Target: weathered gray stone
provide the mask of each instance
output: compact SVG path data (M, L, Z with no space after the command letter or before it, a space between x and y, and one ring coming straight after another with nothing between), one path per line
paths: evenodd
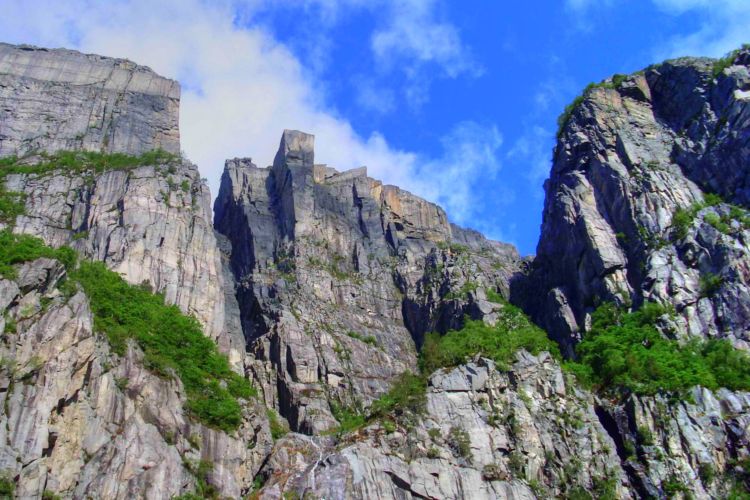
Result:
M119 152L137 155L156 148L179 154L178 112L180 91L178 82L161 77L149 69L126 60L109 58L62 49L53 50L27 46L16 46L0 43L0 156L16 155L21 156L33 152L81 149L93 151Z

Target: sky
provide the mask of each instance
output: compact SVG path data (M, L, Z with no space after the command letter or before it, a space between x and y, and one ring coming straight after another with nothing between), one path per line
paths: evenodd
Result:
M0 0L0 41L69 48L133 60L182 83L180 119L182 149L206 177L215 196L226 158L251 157L259 167L271 164L283 129L297 129L316 135L316 161L343 170L366 165L370 176L410 191L443 206L452 222L481 231L491 238L516 244L523 255L534 254L539 234L544 196L543 183L549 173L558 113L589 83L615 74L633 72L664 59L683 55L720 56L750 40L750 0L529 0L525 2L483 0Z

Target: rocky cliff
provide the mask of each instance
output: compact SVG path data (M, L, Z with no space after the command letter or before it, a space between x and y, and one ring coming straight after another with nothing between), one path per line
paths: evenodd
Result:
M237 296L243 316L243 329L254 357L253 372L264 393L266 402L277 407L295 430L316 433L336 427L335 410L341 407L362 409L388 388L390 380L406 370L416 370L417 351L425 332L458 327L464 314L490 320L496 306L486 300L485 289L507 294L509 279L519 269L520 259L514 247L490 241L478 234L451 225L442 209L411 194L367 177L365 168L342 172L314 163L313 135L285 130L273 166L259 169L248 159L228 160L215 206L215 225L232 243L232 267L238 286Z
M589 312L605 301L638 306L646 300L672 304L679 314L674 325L678 336L729 337L737 346L746 348L750 316L748 232L746 176L750 143L750 50L742 49L723 61L687 58L668 61L629 76L620 75L587 90L562 125L550 177L545 186L546 194L542 230L530 277L516 280L513 297L570 352L586 327Z
M0 43L0 156L23 155L29 152L68 150L78 149L127 153L137 155L157 148L179 154L178 114L180 91L178 83L160 76L147 68L123 59L115 59L60 49L52 50L28 46L16 46Z
M441 207L369 177L365 167L343 172L314 162L314 136L285 130L273 165L260 169L248 157L227 160L211 223L210 194L195 165L179 156L178 85L130 62L66 51L0 45L0 238L0 367L0 493L12 488L18 498L242 498L722 498L741 494L750 482L750 392L694 387L680 393L586 390L550 342L519 341L507 359L492 358L493 348L520 331L540 332L504 300L519 303L572 356L596 306L607 301L636 309L649 300L673 306L658 328L671 339L721 337L744 349L748 314L746 242L750 228L744 173L748 165L748 50L723 61L688 59L667 62L627 77L619 76L589 89L564 116L546 196L542 234L535 260L521 259L513 247L451 224ZM170 319L180 311L215 343L230 363L214 358L212 343L192 353L190 336L168 330L175 351L226 369L220 380L191 379L178 360L155 357L148 335L117 344L117 333L134 319L89 290L78 274L87 261L102 262L134 287L133 297L154 298ZM251 380L258 394L247 391L226 406L196 404L195 383L209 393L233 392L231 376ZM435 367L426 361L441 339L467 338L471 354ZM488 345L467 327L497 324ZM65 245L76 251L78 267L69 258ZM20 243L47 249L36 255ZM237 422L221 425L234 412Z

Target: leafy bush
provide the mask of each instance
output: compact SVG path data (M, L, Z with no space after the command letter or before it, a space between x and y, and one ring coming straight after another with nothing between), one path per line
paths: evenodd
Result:
M535 325L517 308L509 304L505 303L499 313L499 317L495 326L489 326L482 322L466 319L461 330L453 330L442 336L436 333L426 335L420 358L420 365L424 373L428 374L440 368L454 366L464 363L466 359L477 354L493 359L501 368L509 366L518 350L525 349L535 355L546 350L559 359L559 350L557 345L547 337L546 333Z
M714 274L709 272L701 275L699 281L700 289L700 293L702 297L710 297L714 295L721 287L723 283L723 278L719 275Z
M81 262L80 267L70 277L82 285L90 301L95 320L95 327L106 334L114 351L119 354L124 354L128 339L135 340L144 353L146 367L160 376L170 376L174 373L180 377L187 395L186 409L200 421L212 427L229 432L239 426L242 420L241 408L236 398L249 398L256 393L246 379L232 371L226 357L219 352L214 342L205 336L195 318L184 315L175 305L165 305L163 296L150 293L137 286L130 285L100 262Z
M0 276L12 279L15 275L15 270L12 265L37 259L42 257L53 258L59 260L69 269L75 264L76 258L75 252L68 247L63 247L56 249L46 246L42 240L33 236L13 234L9 229L0 231Z
M339 423L339 428L335 431L340 434L344 434L357 429L365 425L367 421L366 416L355 408L348 407L331 402L330 405L333 415Z
M423 413L426 402L426 379L423 375L418 375L408 372L403 372L396 380L389 391L378 399L374 401L370 409L371 418L376 417L380 417L394 413L400 414L409 411L416 413Z
M714 390L723 387L733 390L750 390L750 356L736 349L726 340L711 340L704 342L693 340L683 345L663 337L655 325L667 310L656 304L648 303L636 312L626 313L612 304L606 304L598 308L592 315L592 327L576 349L580 361L566 363L566 367L575 373L582 383L604 390L621 390L650 395L661 391L680 392L698 385Z
M452 449L460 456L464 458L469 458L471 455L471 441L469 435L463 428L454 426L449 430L448 442Z

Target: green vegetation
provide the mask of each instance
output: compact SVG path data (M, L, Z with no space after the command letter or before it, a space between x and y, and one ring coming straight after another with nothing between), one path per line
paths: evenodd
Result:
M23 194L7 191L4 186L2 176L0 173L0 222L7 224L12 224L18 216L23 214L25 207Z
M477 354L493 359L499 366L507 368L512 362L517 351L521 349L525 349L535 355L546 350L559 359L559 350L556 344L548 338L545 332L536 326L517 308L509 304L505 303L499 313L499 317L495 326L489 326L480 321L466 319L462 330L450 331L442 336L436 333L427 334L421 353L420 365L424 373L428 374L440 368L458 365Z
M449 250L450 253L458 255L468 253L469 251L469 247L465 245L457 243L449 242L438 242L437 247L442 250Z
M187 394L187 411L204 424L229 432L241 424L241 408L237 399L255 396L254 390L246 379L232 371L226 357L219 353L214 342L204 336L197 320L184 314L175 306L165 305L163 296L153 294L141 287L129 285L118 274L108 270L104 264L84 261L75 268L77 258L75 252L67 246L55 249L46 246L40 239L26 235L16 235L7 230L0 231L0 276L13 277L15 273L13 265L43 257L59 259L68 268L69 280L65 287L71 291L77 282L83 287L90 301L96 328L107 335L114 352L124 354L128 340L133 339L143 351L146 367L161 376L179 375Z
M45 489L43 492L42 496L42 500L62 500L62 497L51 491Z
M383 417L392 414L402 414L408 411L415 413L423 413L426 402L426 394L425 392L427 384L425 376L407 372L403 372L396 380L389 391L378 399L374 401L370 409L370 418Z
M722 276L711 273L706 273L701 275L699 280L700 288L700 293L702 297L710 297L714 295L720 289L723 284L723 280Z
M711 193L706 193L703 201L695 203L688 208L679 208L674 212L672 220L672 241L677 241L686 237L691 225L701 210L708 207L715 207L726 202L718 195ZM703 218L705 222L713 227L718 231L724 234L730 234L733 232L732 221L738 221L742 230L750 228L750 214L743 208L729 203L729 213L720 215L712 212L707 213Z
M0 275L12 279L15 275L15 270L13 265L37 259L43 257L58 259L69 269L76 263L76 255L74 251L68 247L63 247L56 249L51 248L45 245L41 239L26 235L20 235L14 234L8 229L0 231Z
M15 488L15 484L13 480L6 474L8 473L3 473L0 477L0 499L10 498L14 497Z
M330 402L330 405L333 415L339 423L339 427L334 431L338 434L345 434L360 428L366 424L368 420L366 416L359 410L355 408L337 404L334 402Z
M356 339L369 345L375 346L377 345L377 341L376 337L369 335L363 335L353 331L348 331L346 336Z
M174 164L180 160L179 156L160 150L153 150L138 156L133 156L121 153L104 153L88 151L62 151L52 154L44 153L34 156L41 160L33 164L28 164L28 159L23 158L11 157L0 159L0 179L11 173L32 174L45 174L55 170L63 169L72 172L81 173L90 171L100 173L110 170L126 170L148 165L152 166Z
M475 292L479 285L475 282L470 281L466 281L456 293L452 291L446 294L444 297L445 300L467 299L470 292Z
M456 454L457 453L460 457L467 458L471 457L471 443L469 435L463 428L454 426L450 428L448 439L449 444Z
M279 417L275 410L271 409L267 409L267 416L269 420L269 424L272 437L275 440L279 439L286 435L289 431L289 430Z
M183 314L175 305L165 305L163 296L151 294L140 287L128 284L116 273L109 270L101 262L81 262L79 268L70 277L81 284L90 300L97 330L106 333L114 352L124 354L129 339L135 340L144 353L145 366L160 376L179 375L187 395L186 409L200 421L212 427L229 432L239 426L242 420L240 405L236 398L250 398L256 394L246 379L232 371L226 357L219 352L214 342L204 335L196 319Z
M215 486L209 484L208 479L209 475L213 469L213 464L209 461L204 460L196 461L185 460L183 463L184 467L196 478L196 494L189 493L185 494L178 498L193 500L193 498L208 499L219 499L219 493Z
M503 297L494 289L490 288L486 290L486 294L487 300L494 303L503 304L505 301Z
M712 70L712 74L715 79L727 68L731 66L739 53L741 49L737 49L728 53L723 57L714 61ZM750 48L750 44L743 44L741 48L746 49Z
M727 340L691 341L683 345L676 341L664 338L655 325L668 312L661 306L649 302L636 312L626 313L612 304L606 304L598 308L592 315L592 327L576 349L581 361L566 363L566 368L572 371L583 384L603 390L620 390L649 395L662 391L679 393L697 385L713 390L723 387L733 390L750 390L750 356L736 349Z

